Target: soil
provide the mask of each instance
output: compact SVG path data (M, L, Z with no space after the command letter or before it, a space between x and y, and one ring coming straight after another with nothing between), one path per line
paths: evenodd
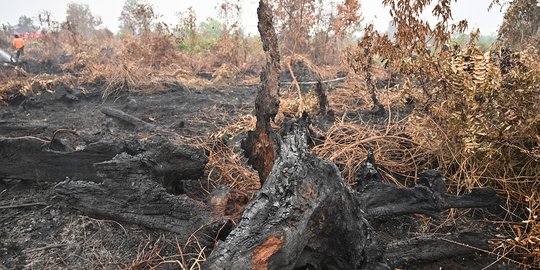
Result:
M175 235L163 231L151 230L138 226L84 216L66 206L56 198L53 191L54 183L20 181L11 179L0 180L0 269L115 269L129 267L143 251L143 245L150 244L145 248L147 255L153 249L156 242L163 248L162 256L178 252L175 241ZM111 98L103 102L98 94L84 94L78 90L59 87L52 93L45 92L4 107L0 106L0 136L32 136L49 139L57 128L76 129L88 140L97 140L101 138L130 138L136 133L134 128L107 117L99 111L104 106L118 109L187 137L202 137L231 122L234 117L252 113L256 89L208 89L202 90L188 89L144 96L126 96ZM25 123L20 126L36 124L47 126L36 132L5 130L1 126L7 123ZM66 144L75 146L86 143L71 134L59 134L61 140ZM42 205L1 209L5 206L16 206L30 203L42 203Z
M69 207L54 195L53 189L55 184L37 181L21 181L13 179L0 179L0 270L9 269L115 269L131 267L145 269L145 262L160 259L150 257L159 249L163 258L174 262L162 265L161 269L181 269L174 261L179 260L176 236L171 233L130 224L122 224L114 221L85 216ZM116 96L103 101L97 93L86 93L65 87L59 87L52 93L46 92L0 107L0 136L32 136L49 139L57 128L77 129L86 142L69 133L59 135L61 140L74 148L91 140L103 138L131 138L136 135L143 136L132 127L104 115L100 110L104 106L115 108L186 137L204 137L221 127L233 122L235 118L252 113L257 88L199 89L173 89L169 92L136 96ZM398 239L423 233L452 233L469 229L483 230L488 237L497 233L495 226L477 216L475 211L469 211L461 215L459 223L451 224L434 221L430 226L414 217L405 217L382 221L375 227L385 239ZM471 256L451 258L434 262L421 262L403 269L503 269L516 269L482 251ZM2 129L2 124L19 122L22 126L41 125L46 127L34 130L9 131Z

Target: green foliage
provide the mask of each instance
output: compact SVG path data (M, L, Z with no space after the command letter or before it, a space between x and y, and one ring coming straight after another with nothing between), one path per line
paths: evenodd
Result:
M208 39L216 40L217 39L221 36L223 31L223 27L222 23L217 20L213 18L208 18L208 19L200 24L198 28L198 31L203 38Z
M184 32L179 34L183 37L178 44L178 48L185 52L192 53L197 53L210 50L214 44L216 44L221 36L223 31L223 27L222 23L217 20L213 18L208 18L207 20L200 23L196 30L188 29L183 29Z
M476 42L476 44L481 50L485 52L489 50L494 43L496 42L497 38L495 35L481 35ZM459 44L461 48L462 47L465 47L470 42L469 35L464 33L461 33L461 34L454 36L452 40L451 41L452 44Z

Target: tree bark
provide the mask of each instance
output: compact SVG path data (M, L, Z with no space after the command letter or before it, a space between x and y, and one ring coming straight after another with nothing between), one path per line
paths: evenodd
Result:
M240 222L224 242L220 242L206 263L207 269L292 269L310 266L316 269L378 269L384 245L380 243L379 239L369 226L360 207L360 202L354 191L343 181L337 168L333 163L320 159L307 151L306 138L304 130L294 126L292 134L284 137L276 160L269 176L261 189L245 210Z
M456 256L461 256L475 253L479 249L488 250L489 246L483 235L475 232L464 232L457 235L447 238L426 236L422 236L388 244L385 251L384 258L384 262L394 269L409 266L414 266L414 263L420 261L435 261Z
M88 215L130 223L177 233L182 237L194 231L205 232L212 240L218 229L224 222L223 216L217 215L209 205L192 199L184 195L175 196L168 193L163 186L152 180L148 172L144 159L141 155L133 156L123 153L111 160L95 164L98 174L103 181L98 183L83 181L65 181L55 185L55 191L68 206L79 210ZM209 245L214 243L202 242Z
M204 173L204 168L208 160L202 150L179 144L163 139L158 139L142 145L135 140L115 141L103 140L88 144L83 150L67 151L58 151L50 149L51 142L34 137L26 137L12 138L0 137L0 178L57 182L63 181L68 177L73 179L89 181L102 181L95 164L110 160L118 154L125 152L138 155L142 167L150 178L167 185L186 179L199 179ZM119 174L125 173L119 170Z
M49 149L50 142L35 137L25 136L27 137L10 138L0 137L0 178L58 182L63 181L67 177L92 181L98 180L93 164L112 159L115 155L125 151L126 146L124 142L114 141L100 141L87 145L85 149L71 152L62 152Z
M402 188L394 185L382 183L379 177L374 177L370 174L376 173L376 166L372 166L374 171L362 174L363 179L359 185L365 185L359 190L362 207L366 212L368 218L379 218L387 216L396 216L410 214L422 214L433 217L438 217L443 210L453 208L482 208L499 206L502 202L493 189L489 188L474 189L471 193L460 196L447 195L445 181L440 172L435 170L424 171L420 175L420 184L413 188ZM367 168L366 164L373 164L374 160L366 162L362 167ZM371 180L365 181L366 177Z
M260 0L257 12L259 20L258 27L266 57L266 64L261 76L261 80L262 84L257 94L255 105L255 112L257 121L255 130L248 132L248 136L242 145L249 162L258 173L262 184L269 174L276 156L277 145L276 144L276 136L271 127L270 123L278 113L279 105L279 86L278 75L280 63L280 58L275 30L272 23L273 17L271 9L266 0Z
M444 180L438 171L428 171L420 174L420 184L413 188L401 188L388 184L380 183L378 178L371 176L361 181L363 186L358 192L351 189L345 182L334 164L316 157L307 151L305 126L295 123L291 126L292 134L284 137L269 177L253 200L246 208L239 224L224 241L219 243L206 263L207 269L308 269L374 269L388 269L386 264L396 266L433 256L440 258L471 253L476 250L460 245L443 245L453 239L433 238L427 237L387 244L382 241L369 225L368 220L407 214L421 214L436 216L445 209L453 207L485 207L499 205L501 201L492 190L482 189L463 196L447 195ZM369 170L362 175L377 174L376 166L363 166ZM373 157L365 163L375 163ZM408 250L399 247L411 246ZM475 241L483 240L478 236Z

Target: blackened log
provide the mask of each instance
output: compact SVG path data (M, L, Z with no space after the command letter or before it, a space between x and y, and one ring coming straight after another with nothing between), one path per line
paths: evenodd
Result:
M195 148L191 146L180 144L159 138L154 141L149 142L145 144L143 152L137 156L141 163L141 168L146 170L148 175L154 180L164 185L168 191L175 194L179 194L183 193L183 180L196 180L201 178L204 174L204 169L208 161L208 158L202 149Z
M443 210L451 208L483 208L499 206L502 202L493 189L489 188L484 188L474 189L471 193L460 196L454 196L446 193L446 187L444 179L439 171L434 170L430 170L420 174L420 184L413 188L404 188L389 184L382 183L377 181L370 181L359 179L361 186L359 192L359 196L362 203L362 207L370 218L377 218L387 216L396 216L410 214L422 214L433 217L438 217ZM368 176L378 174L370 170ZM366 164L374 164L373 160L364 164L367 169ZM365 178L364 174L359 175Z
M385 267L379 264L384 246L369 226L359 205L360 201L355 193L343 180L338 169L333 163L323 160L308 152L305 133L300 128L293 128L293 133L284 137L284 141L280 145L279 154L269 176L260 190L244 212L240 222L224 242L220 242L207 261L204 269L294 269L304 267L312 269L377 269Z
M139 156L141 167L151 179L155 180L170 188L180 181L188 179L199 179L204 173L204 168L208 160L203 150L161 139L157 139L142 145L135 141L112 141L104 140L88 144L83 150L69 151L57 151L50 149L50 141L28 136L27 137L11 138L0 137L0 178L58 182L63 181L67 177L78 180L93 181L102 181L94 164L110 160L119 153L126 152Z
M502 199L498 197L494 189L490 188L474 188L470 193L459 196L446 195L442 198L444 198L444 203L443 207L446 209L453 208L486 208L501 205Z
M47 125L41 122L14 121L0 120L0 135L9 136L17 136L30 135L28 134L34 135L42 132L47 129Z
M27 137L10 138L0 137L0 178L57 182L62 181L67 177L92 181L98 180L93 164L111 159L116 155L125 151L126 146L124 142L114 141L100 141L93 143L87 145L84 149L70 152L62 152L49 149L50 143L49 141L34 137L26 136Z
M277 114L279 109L279 86L278 75L280 63L280 59L277 36L272 23L273 17L271 9L266 0L261 0L257 11L258 17L258 28L266 58L266 64L261 75L261 80L262 84L257 94L255 102L255 112L257 121L255 130L248 132L248 136L242 145L249 162L258 173L262 184L269 174L276 156L276 136L271 127L270 121L272 121Z
M446 238L430 236L422 236L388 244L384 256L384 262L392 268L399 268L416 265L420 262L436 261L447 258L472 254L480 250L489 250L489 246L484 235L477 232L463 232L456 235Z
M97 172L103 178L103 183L98 183L83 181L65 181L55 185L55 191L68 206L79 210L87 215L141 225L146 227L160 229L185 235L187 233L206 227L214 229L222 223L222 218L215 214L207 204L191 199L185 195L176 196L170 194L158 183L150 179L146 168L142 163L140 155L134 156L123 153L111 160L96 164Z
M103 107L101 110L102 113L110 117L117 119L121 121L132 125L137 128L142 129L153 130L153 131L161 129L157 126L152 124L144 121L134 116L128 114L120 110L115 109L107 107Z

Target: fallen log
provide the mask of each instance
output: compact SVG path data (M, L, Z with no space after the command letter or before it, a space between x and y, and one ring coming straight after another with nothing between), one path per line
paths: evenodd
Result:
M102 113L108 116L129 124L130 124L139 129L146 129L154 131L160 130L161 129L157 126L152 124L144 121L134 116L128 114L120 110L108 107L103 107L101 110Z
M422 214L433 217L438 217L443 210L453 208L483 208L499 206L502 202L493 189L489 188L481 188L473 189L471 193L460 196L456 196L447 194L446 189L445 180L439 171L431 170L420 173L420 184L413 188L404 188L393 185L380 182L380 178L376 176L376 165L364 165L364 167L369 167L370 172L362 175L364 179L359 181L361 206L366 212L368 218L379 218L387 216L396 216L410 214ZM368 161L364 164L375 164L373 159L368 153Z
M179 144L161 138L142 144L134 140L115 141L104 140L88 144L83 150L69 151L57 151L50 149L50 142L34 137L6 138L0 136L0 178L58 182L63 181L67 177L78 180L93 181L97 182L102 180L94 164L110 160L115 156L124 152L138 155L141 162L140 166L144 169L148 177L166 186L174 193L181 193L181 190L173 191L183 179L199 179L204 173L204 168L208 160L203 150ZM120 175L125 172L119 171Z
M462 256L475 253L480 250L485 250L489 249L489 245L485 239L483 234L476 232L463 232L448 238L428 236L422 236L396 242L389 243L386 248L384 256L384 262L393 269L398 268L411 266L420 261L426 262L429 261L435 261L456 256Z
M105 140L88 144L84 149L70 152L62 152L49 149L50 142L39 138L27 136L15 138L0 137L0 178L9 179L14 179L57 182L65 180L66 177L95 181L97 180L96 171L92 164L112 159L116 154L124 152L126 148L126 143L118 141L109 141Z
M0 120L0 135L8 136L21 136L30 134L34 135L44 131L47 129L47 125L40 122L12 121Z
M200 202L191 199L185 195L175 196L168 193L164 187L150 178L146 167L141 160L141 155L133 156L126 153L122 153L111 160L95 164L95 166L103 183L99 183L84 181L65 181L58 183L55 187L55 191L69 206L77 209L88 215L106 218L179 233L191 232L202 226L209 225L218 220L214 215L211 208Z

